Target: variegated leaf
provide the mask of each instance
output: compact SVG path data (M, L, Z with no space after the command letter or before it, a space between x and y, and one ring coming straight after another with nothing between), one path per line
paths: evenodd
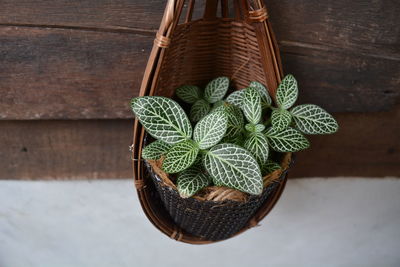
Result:
M199 87L192 85L184 85L176 89L176 95L183 101L187 103L192 104L196 102L197 100L201 99L202 95L201 89Z
M265 127L266 126L262 124L259 124L255 125L255 132L260 132L264 131Z
M225 101L224 100L220 100L216 102L212 105L211 113L212 112L219 107L224 105L225 103Z
M193 139L198 145L200 149L206 149L211 147L218 143L224 136L226 132L227 128L227 116L225 112L220 111L218 112L213 112L209 114L199 121L196 125L194 129Z
M229 87L229 78L225 77L218 77L208 83L205 89L204 96L205 100L206 100L210 103L214 103L220 100L222 100L226 93Z
M197 144L191 140L186 140L177 144L176 144L171 147L166 155L162 165L163 170L167 173L176 173L184 170L191 166L195 161L199 152L199 148Z
M161 158L161 156L165 155L171 147L171 145L164 142L160 140L156 140L145 147L143 148L142 153L142 158L150 160L157 160Z
M150 135L169 144L175 144L191 137L192 133L192 128L189 120L183 109L179 105L179 104L172 100L164 97L156 96L146 96L135 98L132 102L132 109L134 113L143 126Z
M225 136L220 143L229 143L244 147L243 146L244 142L245 142L245 138L243 134L238 134L240 135L232 136Z
M200 168L195 166L193 167L189 167L191 168L185 170L178 175L177 182L177 188L179 193L182 198L187 198L192 196L196 194L197 192L210 184L210 177Z
M244 144L244 148L246 148L254 157L257 161L260 166L261 166L266 163L268 159L269 153L268 141L264 134L263 134L259 132L253 132L248 138Z
M197 122L200 120L210 112L210 104L206 101L202 99L197 101L196 101L191 108L190 113L190 117L191 121L196 122Z
M203 155L200 153L199 152L196 158L191 167L197 166L201 166L200 167L204 164L202 164L203 160Z
M227 130L225 136L230 138L234 138L242 132L244 121L243 115L241 111L237 106L227 103L226 103L222 106L221 106L214 110L214 112L216 112L221 111L226 113L228 119L227 126Z
M242 105L242 109L247 121L253 124L258 124L261 119L262 108L261 107L261 99L258 90L252 87L250 87L245 90L245 92Z
M280 84L277 89L276 95L276 99L278 106L284 109L288 109L296 102L298 95L298 85L296 80L293 75L288 74L290 75L285 76L281 83Z
M338 125L336 121L332 116L319 106L311 104L303 104L305 105L300 105L293 108L290 111L294 119L295 125L297 129L306 134L332 134L338 130Z
M273 110L271 116L272 127L279 131L286 129L290 124L291 122L292 117L289 111L286 111L288 110L278 108Z
M229 95L226 99L227 102L233 105L235 105L239 107L243 106L242 105L243 100L245 92L245 89L243 89L235 91Z
M245 125L245 127L246 131L251 132L255 132L255 125L251 123L249 123Z
M245 129L250 132L262 132L265 128L266 127L262 124L257 124L255 125L250 123L245 125Z
M305 149L309 147L309 141L298 131L290 127L282 131L279 131L272 127L267 130L265 134L272 149L279 152L294 152L299 151Z
M261 168L263 176L264 176L273 172L277 170L281 169L281 166L277 163L271 160L268 160L265 164L261 165Z
M259 93L261 98L261 102L262 108L266 108L271 106L272 102L272 100L268 92L268 89L262 84L256 81L252 81L249 86L257 89Z
M207 171L213 179L215 185L233 188L250 194L257 195L261 194L263 187L263 182L258 164L252 155L245 149L233 144L219 144L210 149L204 157L204 165Z

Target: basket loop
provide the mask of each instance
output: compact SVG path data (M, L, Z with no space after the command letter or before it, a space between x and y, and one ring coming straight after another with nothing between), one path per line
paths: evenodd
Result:
M263 22L269 18L269 15L266 8L264 7L256 10L253 10L249 11L249 15L248 18L250 22Z
M171 39L158 33L157 32L156 37L154 41L154 44L161 48L167 48L169 45L171 41Z
M175 240L177 241L181 241L183 236L183 234L181 230L177 227L175 225L173 233L170 236L170 238Z
M145 183L143 179L137 179L139 180L134 180L134 183L137 190L141 190L145 187Z
M169 27L172 22L174 18L175 0L168 0L168 2L165 11L165 19L164 23L166 30ZM160 30L162 30L161 27ZM161 34L163 34L162 32Z

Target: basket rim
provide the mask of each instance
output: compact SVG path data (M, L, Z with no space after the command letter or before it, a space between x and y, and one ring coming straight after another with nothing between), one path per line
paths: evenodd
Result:
M220 201L210 200L203 200L198 198L192 197L190 197L193 201L201 203L211 203L220 205L223 204L236 204L245 203L251 200L253 200L261 197L268 189L276 184L278 184L282 183L284 178L287 174L291 167L294 161L292 155L289 157L291 157L287 168L283 169L280 174L278 178L270 182L267 186L263 187L263 192L259 195L250 195L246 201L242 202L229 199L224 200ZM159 184L164 187L174 192L178 195L179 195L179 193L177 189L172 187L166 183L164 181L154 169L152 165L146 160L144 160L146 167L151 169L151 171L150 176L154 176ZM180 195L179 197L183 199Z
M257 226L259 222L265 218L274 207L280 198L280 197L283 192L286 185L289 171L295 160L295 155L291 152L290 163L287 169L283 170L280 177L281 181L276 183L277 185L275 189L273 189L269 196L253 216L249 220L247 224L242 229L232 236L225 239L215 241L213 240L209 240L187 233L173 222L172 219L160 213L159 211L160 207L164 213L168 213L165 207L154 206L154 200L150 195L148 183L154 183L150 176L146 175L142 172L144 179L144 186L141 188L136 188L139 200L142 208L149 221L160 231L172 239L185 243L196 245L209 244L223 241L238 235L253 227ZM141 165L141 169L146 168L145 164ZM135 181L138 179L135 175ZM160 194L157 192L151 192L153 193ZM268 186L264 188L264 190L268 188ZM172 188L168 187L171 191Z

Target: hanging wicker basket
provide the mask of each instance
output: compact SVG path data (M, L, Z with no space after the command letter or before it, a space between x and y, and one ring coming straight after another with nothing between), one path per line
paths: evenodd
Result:
M204 85L210 80L219 76L231 77L231 85L235 90L247 87L251 81L257 81L267 85L270 95L275 96L276 89L282 78L282 69L277 45L268 20L268 14L262 0L206 0L204 14L201 19L192 20L195 1L178 0L169 0L148 61L140 91L140 96L150 95L173 96L176 88L184 84ZM285 186L288 166L291 159L291 153L282 156L281 163L282 168L275 180L266 184L263 193L259 196L252 196L243 201L224 200L220 201L192 198L184 199L180 197L174 186L166 182L159 174L152 164L141 159L141 150L145 143L145 131L135 119L133 139L133 165L135 184L142 207L149 220L163 233L176 240L193 244L204 244L226 239L238 234L254 226L268 214L278 200ZM183 18L184 5L186 13Z

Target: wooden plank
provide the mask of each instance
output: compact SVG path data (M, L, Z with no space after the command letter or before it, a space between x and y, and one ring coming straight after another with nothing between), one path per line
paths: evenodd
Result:
M159 0L151 1L138 0L106 1L60 1L5 0L1 2L0 17L0 98L0 119L69 119L98 118L132 118L127 103L130 98L136 95L152 42L154 31L158 24L165 3ZM399 18L398 13L400 6L394 1L376 1L370 4L360 0L350 2L343 1L287 1L269 1L268 5L283 54L284 69L298 76L302 92L300 102L312 102L320 104L330 111L340 112L347 111L357 112L390 110L400 96L400 61ZM24 25L19 27L3 25Z
M131 120L79 120L77 121L0 121L0 142L2 146L0 153L0 179L72 179L81 178L86 179L131 177L130 154L127 147L131 144L132 124ZM399 140L400 132L400 106L395 111L370 114L335 114L341 127L336 135L310 137L312 148L296 154L296 161L293 168L290 172L290 177L294 178L305 177L321 177L343 176L376 177L395 176L400 178L400 144Z
M43 0L39 1L31 0L2 0L0 12L0 25L29 26L43 26L69 28L82 29L83 28L102 31L105 30L111 31L140 32L151 32L155 33L159 26L167 1L163 0L121 0L117 1L97 0L74 0L70 1L58 0ZM204 5L203 1L199 1L195 6L193 13L193 19L199 18L202 14Z
M128 148L131 141L132 122L128 120L121 121L105 120L82 120L80 121L0 121L0 138L2 146L0 153L0 179L87 179L131 177L132 173Z
M374 112L392 109L400 98L400 60L356 54L349 51L338 51L331 49L324 50L324 49L306 46L301 47L288 41L281 44L282 59L285 73L293 73L299 82L299 103L314 103L322 106L331 112Z
M400 34L400 15L400 5L398 1L394 0L385 0L373 1L355 0L351 1L341 0L328 0L324 1L314 0L303 1L293 0L270 0L266 2L274 29L277 35L278 40L282 41L297 42L304 44L321 45L330 48L341 49L345 49L357 54L364 53L380 57L391 58L399 58L400 52L399 38Z
M1 55L0 72L0 119L51 119L132 118L128 103L130 98L137 95L153 37L135 34L58 29L15 27L0 27L0 51ZM330 111L377 111L391 108L399 96L400 76L400 61L390 59L369 57L336 51L325 51L307 47L299 47L285 42L282 47L285 70L298 76L301 88L301 102L308 102L320 104Z
M0 24L7 25L44 25L56 27L90 28L94 29L123 30L155 31L158 27L163 13L166 1L160 0L122 0L116 1L98 0L94 1L86 0L81 1L79 0L66 1L62 0L43 0L39 1L29 0L2 0L0 11Z
M396 108L389 112L353 114L345 113L335 115L341 128L336 134L327 136L310 136L311 145L310 149L296 154L296 162L290 176L295 177L324 177L341 176L364 177L385 177L389 176L400 177L400 104Z
M300 42L306 44L318 44L352 50L357 53L371 51L377 55L389 57L398 57L400 49L398 36L400 36L400 16L400 6L396 0L383 0L370 2L362 0L354 0L350 2L345 0L328 0L324 1L312 0L307 1L287 0L270 0L266 2L275 31L279 40ZM114 1L98 0L94 1L86 0L81 1L47 0L38 1L30 0L2 0L0 12L0 25L14 25L83 28L98 30L118 30L154 32L158 28L166 2L165 0L124 0ZM196 19L201 14L204 2L200 1L195 4Z
M132 117L129 107L130 98L137 95L149 51L151 37L135 34L129 34L75 30L38 28L12 27L0 27L0 119L71 119L94 118L128 118Z

